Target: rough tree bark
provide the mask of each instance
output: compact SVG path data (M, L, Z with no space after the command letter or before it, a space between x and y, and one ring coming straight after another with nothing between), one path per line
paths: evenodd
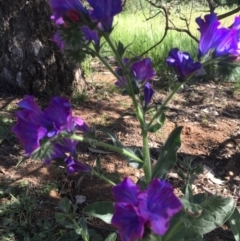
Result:
M82 91L85 85L85 81L83 80L80 68L69 63L56 45L51 39L55 31L54 26L50 20L50 9L48 4L48 0L0 0L0 88L0 92L9 93L16 93L21 94L25 93L37 95L47 94L48 96L57 95L63 92L70 96L75 91Z

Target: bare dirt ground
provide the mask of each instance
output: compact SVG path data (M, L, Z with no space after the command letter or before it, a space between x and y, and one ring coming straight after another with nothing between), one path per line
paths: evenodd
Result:
M166 113L167 119L163 128L157 134L150 134L149 144L153 161L170 132L177 126L183 126L182 143L178 156L180 161L186 158L193 158L193 164L202 164L205 172L197 177L193 187L195 193L207 192L211 195L216 193L225 196L232 196L240 210L240 91L235 89L235 85L230 83L217 84L209 82L207 83L198 83L184 87L169 104ZM66 196L74 203L77 195L86 195L86 203L79 205L79 209L92 202L107 200L112 200L110 191L111 187L95 177L85 176L81 174L66 176L64 170L55 164L47 166L38 161L23 157L23 150L15 137L7 132L1 132L0 155L0 182L10 185L14 185L20 182L27 181L31 187L31 191L42 204L40 208L35 210L32 219L53 219L54 209L61 197ZM94 125L98 127L108 127L119 139L125 146L142 146L138 122L132 117L123 117L124 113L131 111L131 103L125 96L121 96L114 86L115 78L104 70L99 69L98 73L87 77L88 87L85 100L77 99L73 100L74 114L82 117L89 126ZM121 179L125 176L130 176L135 182L142 175L141 171L129 167L121 156L102 149L93 150L85 144L79 144L79 158L91 165L95 165L95 159L101 152L102 166L107 175L116 181ZM0 115L12 119L19 98L2 96L0 104ZM222 227L205 236L206 241L229 241L234 240L228 225L224 223ZM177 194L181 195L180 188L183 182L176 174L176 169L181 167L180 163L169 175L169 181L175 186ZM103 224L95 220L89 225L102 233L107 233L115 228ZM158 89L154 97L154 102L161 103L169 91ZM50 183L57 184L42 196L36 191ZM0 199L0 204L4 203L9 198L5 196ZM154 85L157 89L160 82L155 80Z

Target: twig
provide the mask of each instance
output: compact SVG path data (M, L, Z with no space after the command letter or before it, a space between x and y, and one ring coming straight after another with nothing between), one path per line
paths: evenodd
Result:
M210 11L210 13L213 13L215 10L217 6L212 0L207 0Z
M149 0L147 0L148 3L157 8L161 9L164 13L166 21L165 28L165 30L163 36L160 40L161 41L159 41L147 50L145 51L141 54L139 55L142 56L143 56L151 50L153 49L160 44L161 44L165 37L166 37L168 29L169 29L168 22L168 16L166 8L162 6L158 6L154 3Z
M240 7L236 7L238 8L232 10L228 12L218 16L218 20L221 20L234 14L238 13L240 11Z

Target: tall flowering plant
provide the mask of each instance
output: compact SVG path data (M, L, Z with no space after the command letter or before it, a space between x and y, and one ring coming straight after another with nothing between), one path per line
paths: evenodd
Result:
M42 159L48 164L53 160L61 160L65 162L66 169L69 174L76 172L86 172L97 176L112 185L112 192L115 202L100 202L89 205L83 210L86 215L97 217L115 226L122 241L147 240L160 241L203 240L203 235L218 227L236 214L234 201L230 198L223 198L219 196L209 196L204 193L193 195L191 188L192 179L186 179L182 198L177 197L172 186L165 180L169 171L177 163L177 151L181 144L180 136L182 127L178 127L170 134L162 148L156 164L152 164L148 142L148 132L157 132L165 122L164 109L178 89L206 65L212 62L217 63L228 62L233 71L238 65L239 47L239 18L237 17L231 29L220 28L216 13L210 14L196 20L199 26L200 38L198 49L198 60L194 62L189 53L181 51L177 48L173 48L166 59L167 64L176 72L178 83L160 107L156 107L152 102L152 98L155 92L152 79L156 75L150 58L124 58L126 47L120 42L116 43L112 42L110 35L113 30L113 18L122 11L122 0L87 0L90 7L86 8L79 0L50 0L50 6L53 13L51 17L57 28L57 32L53 38L59 46L73 61L78 61L88 54L99 58L116 78L115 84L120 88L123 94L128 95L132 102L141 129L142 141L142 148L137 150L126 147L109 130L101 130L112 139L113 144L104 143L97 138L93 130L79 117L73 116L71 105L68 99L60 97L54 97L47 108L41 110L37 105L32 96L26 96L19 104L20 110L16 112L17 122L12 130L20 140L27 155ZM87 142L93 145L107 148L123 155L132 166L139 169L143 169L144 175L136 184L127 176L118 185L101 174L98 168L93 168L78 160L76 149L78 142ZM112 50L120 67L113 69L102 56L101 51L102 45L102 38ZM91 240L85 222L81 220L81 225L79 233L85 241ZM111 234L106 240L116 240L116 235ZM192 169L191 174L199 170Z

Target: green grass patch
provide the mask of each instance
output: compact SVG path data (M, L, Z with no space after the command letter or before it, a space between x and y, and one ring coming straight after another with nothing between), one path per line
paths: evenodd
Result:
M128 4L125 12L122 13L115 18L115 27L112 33L113 40L118 41L120 40L125 46L130 45L125 55L127 57L137 56L141 54L158 42L163 37L165 26L165 18L160 14L149 20L145 19L155 14L156 10L152 9L148 6L146 6L142 3L134 1L134 4L130 5ZM169 30L167 35L163 42L155 48L147 53L144 57L149 57L152 59L155 69L160 76L165 74L167 72L171 71L167 66L165 61L171 48L176 47L183 51L189 52L194 59L197 53L197 43L185 33ZM197 9L193 9L189 6L181 6L181 16L185 16L189 20L190 24L189 27L194 36L199 38L199 34L195 20L199 16L203 17L206 14L204 6ZM172 9L171 12L170 18L176 27L180 28L184 28L185 24L180 18L179 9ZM234 16L231 16L221 21L224 26L228 26L233 22ZM227 12L232 9L223 7L216 10L219 15ZM106 44L103 49L106 55L113 55ZM142 6L144 6L144 12L140 11ZM133 10L137 8L137 11ZM203 11L199 11L200 8Z

